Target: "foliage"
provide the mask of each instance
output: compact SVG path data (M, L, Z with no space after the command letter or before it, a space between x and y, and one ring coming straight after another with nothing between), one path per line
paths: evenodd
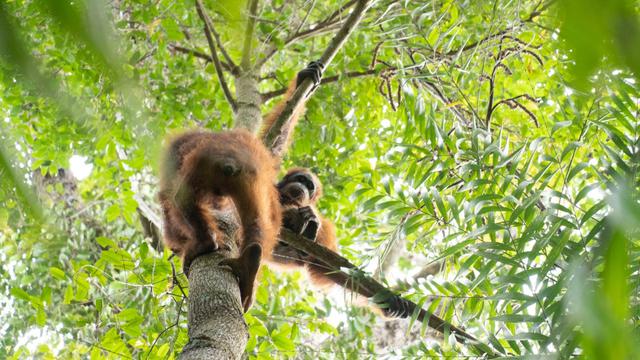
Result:
M638 358L640 307L639 173L640 159L640 77L637 66L638 6L629 2L536 2L390 1L377 1L324 76L342 75L341 79L321 86L309 101L307 113L297 128L285 165L307 166L317 172L326 187L320 210L337 224L342 254L367 271L378 273L391 287L509 356L538 354L550 357ZM178 129L193 127L220 129L232 126L232 117L211 63L176 50L176 45L208 53L202 27L192 2L158 1L73 2L17 0L0 4L0 130L0 260L0 358L175 358L187 341L185 296L189 291L178 261L142 233L137 207L155 202L157 157L162 137ZM420 333L420 325L405 319L393 332L366 309L357 306L349 293L335 290L327 296L308 287L301 273L283 274L264 269L256 297L257 303L246 316L251 336L247 350L251 358L318 358L322 359L462 357L475 355L468 347ZM290 32L321 22L344 2L262 2L256 37L257 48L278 50L261 70L261 91L281 89L307 61L317 58L330 38L330 31L289 43ZM236 1L205 2L232 58L239 60L244 19ZM83 158L94 167L87 179L74 179L70 160ZM441 273L422 276L424 267L442 263Z

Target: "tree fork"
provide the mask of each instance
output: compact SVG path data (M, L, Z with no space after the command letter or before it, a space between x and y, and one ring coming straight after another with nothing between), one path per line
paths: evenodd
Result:
M299 84L291 98L286 104L285 108L265 135L263 140L275 156L280 157L284 151L287 144L290 134L282 132L287 128L286 124L290 121L292 116L297 109L302 106L313 86L313 80L307 79ZM370 1L366 0L359 0L342 27L334 37L318 61L323 63L326 69L339 50L344 44L349 36L364 16L367 9L370 5Z

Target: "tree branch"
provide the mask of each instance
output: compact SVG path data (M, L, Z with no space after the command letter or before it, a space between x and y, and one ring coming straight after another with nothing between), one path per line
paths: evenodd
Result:
M354 5L358 0L350 0L338 9L331 14L331 15L320 22L321 24L325 23L329 23L340 17L343 13Z
M502 36L511 32L519 27L525 23L533 22L534 19L542 14L542 12L549 8L557 0L551 0L542 4L538 4L530 14L524 19L520 19L518 23L514 25L505 28L492 34L490 34L479 40L469 44L457 49L451 50L442 55L451 56L459 53L473 49L488 41Z
M285 228L281 228L280 239L291 246L312 256L323 263L327 266L327 275L335 279L344 279L343 284L353 284L349 290L354 291L361 295L371 299L378 294L390 293L390 290L363 272L345 258L326 248L314 242L297 235ZM474 337L463 330L421 308L416 304L406 299L404 299L409 306L409 311L413 313L418 312L417 319L421 322L426 322L429 327L441 333L449 332L453 334L458 342L463 343L468 343L489 356L495 355L493 351L486 345L480 342ZM345 272L346 269L349 273Z
M383 70L379 69L371 69L364 71L354 71L341 74L321 79L321 85L336 82L342 79L354 78L379 74ZM261 94L263 102L267 101L275 97L282 96L288 88L284 87L279 89L271 91Z
M173 44L168 44L170 49L178 52L192 55L195 57L202 59L209 62L214 62L211 56L197 50L184 47L179 45ZM222 68L226 71L232 72L232 66L225 62L221 62Z
M249 337L246 333L246 324L242 327L242 310L237 282L228 269L217 266L221 259L231 256L237 256L238 249L231 236L224 239L232 250L228 252L217 252L197 257L192 264L189 279L190 288L189 305L189 332L190 342L183 350L182 357L188 354L196 359L201 347L205 349L200 351L221 351L238 354L238 350L228 344L219 349L217 345L211 343L211 338L206 334L215 334L217 342L221 336L226 341L228 335L219 333L221 328L228 326L233 327L233 333L228 337L234 342ZM327 270L326 275L345 288L369 299L384 294L393 294L391 290L364 273L345 258L334 252L283 227L280 232L280 239L296 249L304 252L320 262ZM467 344L492 357L496 352L462 329L421 308L411 300L403 299L409 313L417 314L416 319L442 334L453 333L457 342ZM160 231L156 224L150 223L150 226L156 227L155 231ZM238 348L244 349L244 344Z
M211 56L197 50L188 48L173 44L168 44L169 48L172 50L183 53L192 55L199 58L203 59L209 62L212 62L213 60Z
M305 30L300 32L298 28L293 35L289 36L283 43L282 47L285 48L299 40L326 33L334 30L338 28L342 19L339 18L343 13L354 5L359 0L351 0L349 1L326 18ZM272 46L271 48L259 62L260 67L264 64L277 53L278 49L276 46Z
M313 86L312 80L307 79L297 86L297 88L291 98L287 103L284 109L273 125L265 135L264 139L265 143L271 150L274 155L279 156L283 153L288 141L288 134L282 134L281 131L286 123L291 120L292 114L296 111L298 107L302 106ZM339 50L344 44L351 33L363 17L367 9L370 5L370 1L366 0L358 0L356 6L345 22L342 27L334 37L327 48L319 59L324 65L326 69Z
M144 200L137 193L134 198L138 204L137 211L140 217L140 221L142 226L145 237L149 237L151 239L153 248L161 253L163 248L161 228L161 219Z
M210 30L214 37L216 41L217 46L220 50L221 53L229 65L230 69L231 72L234 76L239 74L239 68L233 61L223 45L219 35L215 29L215 28L211 22L210 29Z
M212 28L211 21L207 14L205 13L204 8L200 0L196 0L196 5L197 13L204 23L204 30L205 34L211 54L211 58L213 61L220 85L224 93L225 97L230 105L234 113L237 111L237 104L224 78L224 75L221 63L218 57L216 48L212 34L211 29Z

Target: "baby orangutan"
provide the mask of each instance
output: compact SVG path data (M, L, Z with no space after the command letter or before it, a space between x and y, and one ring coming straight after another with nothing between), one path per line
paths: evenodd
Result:
M324 246L337 253L337 243L333 224L320 216L315 206L322 193L322 186L317 176L307 169L303 168L294 168L289 170L285 176L277 185L282 206L282 226ZM283 242L279 242L274 249L271 261L281 267L304 267L309 273L312 281L316 286L325 287L336 283L326 274L328 270L323 264L307 254L291 247Z
M282 206L282 226L337 253L337 242L333 223L320 216L315 206L322 193L322 186L318 178L310 170L303 168L292 168L277 185ZM334 272L321 261L280 241L275 247L270 261L280 267L288 268L303 267L307 270L314 285L324 289L336 284L343 287L349 283L349 279L339 272ZM400 296L390 292L370 297L374 304L368 304L366 297L356 296L356 302L362 305L367 305L375 312L387 318L405 318L411 315L410 304Z

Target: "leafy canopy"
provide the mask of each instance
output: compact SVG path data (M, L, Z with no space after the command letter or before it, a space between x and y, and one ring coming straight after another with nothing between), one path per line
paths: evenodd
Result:
M284 165L311 167L326 185L320 211L336 223L342 254L411 299L509 356L539 354L551 357L638 358L640 243L639 229L640 99L638 5L630 1L486 1L377 1L325 74L326 81L309 100L307 113L297 129ZM19 0L0 4L0 201L0 358L175 358L186 342L186 278L172 273L181 265L144 233L138 210L145 204L155 211L156 167L163 137L176 130L195 127L217 130L232 126L232 113L219 86L213 65L197 54L208 54L202 26L191 1L41 1ZM258 302L246 316L251 336L247 349L250 359L311 358L315 359L473 357L473 350L423 333L420 324L407 320L385 324L339 289L326 296L308 287L300 273L282 274L264 269L256 297ZM330 39L335 23L318 32L312 26L342 19L330 16L347 2L262 1L254 43L260 51L276 51L260 70L260 88L265 94L282 88L306 62L317 58ZM245 19L242 1L207 2L207 6L230 56L239 63ZM92 172L82 180L73 175L90 167Z

